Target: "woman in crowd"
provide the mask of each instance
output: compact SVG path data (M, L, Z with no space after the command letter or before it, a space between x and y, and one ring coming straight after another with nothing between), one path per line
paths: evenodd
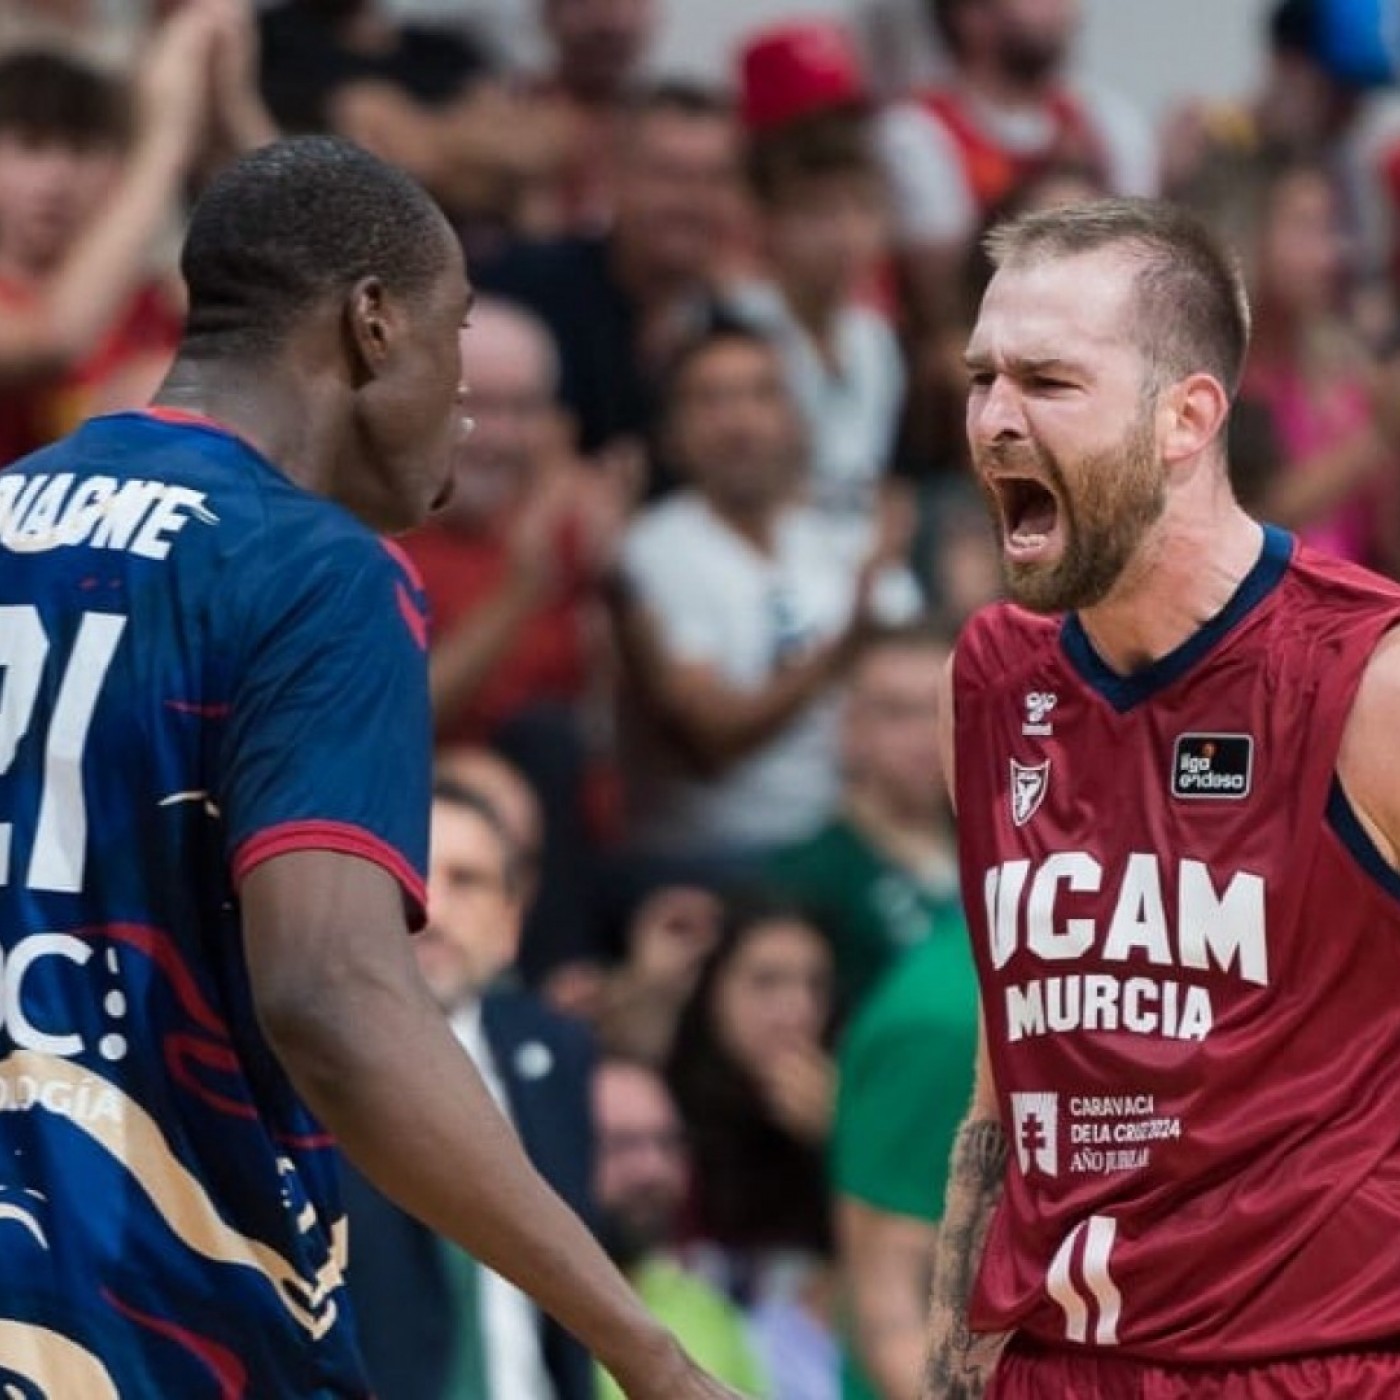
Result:
M743 897L730 902L720 939L680 1020L668 1073L691 1135L694 1187L692 1231L697 1243L710 1246L721 1281L748 1308L768 1372L778 1383L774 1395L816 1400L835 1393L836 1349L830 1332L831 1235L825 1155L836 1081L828 1050L831 1028L831 955L823 935L793 907L761 897Z

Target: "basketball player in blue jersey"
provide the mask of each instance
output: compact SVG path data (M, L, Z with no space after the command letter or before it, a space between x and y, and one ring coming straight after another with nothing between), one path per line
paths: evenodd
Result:
M420 980L406 935L422 918L430 759L423 600L407 564L379 535L415 524L447 490L451 454L463 429L458 338L471 298L456 240L432 203L408 178L345 143L315 137L272 145L226 170L196 207L182 258L191 301L184 345L150 412L103 417L0 474L0 1390L60 1400L367 1397L341 1273L348 1244L335 1188L334 1138L383 1191L520 1285L590 1346L637 1400L721 1400L731 1393L703 1375L647 1316L577 1221L536 1177Z

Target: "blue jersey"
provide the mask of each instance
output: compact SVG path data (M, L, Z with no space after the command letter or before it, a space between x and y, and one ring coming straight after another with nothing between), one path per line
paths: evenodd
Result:
M238 881L262 859L303 848L346 852L380 863L400 881L414 918L421 917L430 765L423 601L407 563L339 507L302 490L235 436L182 414L124 414L93 420L71 437L0 472L0 1391L86 1400L273 1400L367 1395L341 1277L346 1244L333 1145L299 1100L257 1029L240 938Z

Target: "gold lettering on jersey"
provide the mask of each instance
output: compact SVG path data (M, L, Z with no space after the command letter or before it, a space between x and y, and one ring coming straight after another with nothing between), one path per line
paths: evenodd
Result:
M100 475L76 479L72 473L25 475L0 473L0 547L15 553L36 553L77 546L126 552L158 561L167 558L174 538L190 520L216 525L218 517L207 508L205 494L191 488L157 480L131 479L123 481Z
M992 967L1003 970L1020 950L1042 963L1064 965L1095 955L1104 963L1139 964L1136 975L1124 976L1111 971L1088 974L1069 969L1007 986L1004 995L1009 1040L1079 1030L1122 1031L1185 1040L1204 1040L1215 1022L1209 989L1169 975L1173 970L1220 971L1257 986L1268 986L1268 958L1263 877L1236 871L1221 890L1206 863L1185 858L1176 865L1175 904L1170 908L1160 857L1147 853L1130 853L1114 883L1107 880L1103 864L1086 852L1056 852L1035 866L1021 858L990 869L983 880Z

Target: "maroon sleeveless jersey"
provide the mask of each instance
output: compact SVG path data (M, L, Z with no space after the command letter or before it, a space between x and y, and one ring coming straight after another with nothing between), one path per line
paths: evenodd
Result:
M997 605L966 628L955 662L958 799L965 897L980 975L994 1077L1011 1148L1005 1194L992 1223L972 1309L978 1330L1018 1330L1048 1345L1105 1349L1173 1364L1259 1360L1400 1341L1400 882L1362 829L1334 775L1341 735L1359 679L1382 633L1400 623L1400 589L1355 568L1295 549L1291 536L1269 529L1260 559L1225 609L1175 652L1126 679L1099 660L1077 618L1052 619Z

